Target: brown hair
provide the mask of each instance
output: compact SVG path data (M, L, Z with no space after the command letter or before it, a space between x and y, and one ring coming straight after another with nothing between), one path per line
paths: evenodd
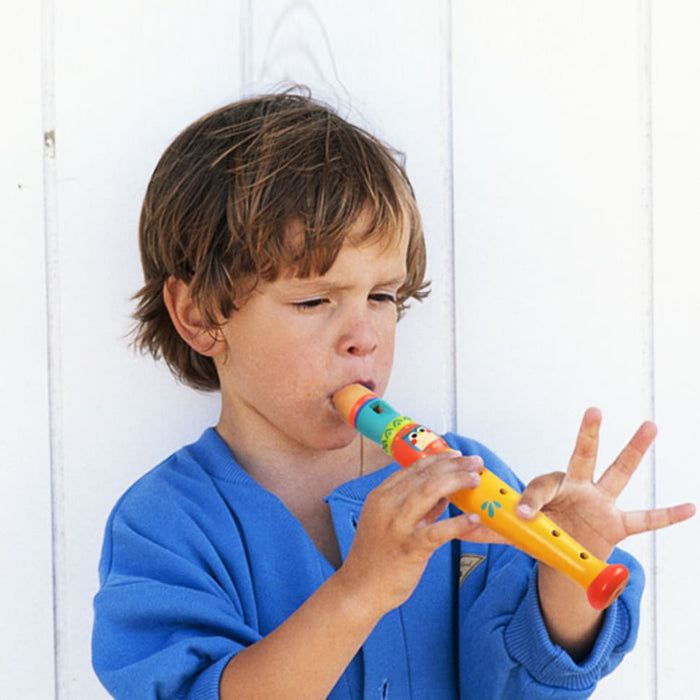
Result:
M144 199L139 225L140 247L145 283L136 296L134 343L137 348L163 358L179 379L198 389L213 390L220 386L213 360L196 352L180 337L172 323L163 300L163 287L171 275L188 283L191 296L212 329L234 312L260 279L274 281L283 270L300 277L329 271L351 226L363 215L369 220L365 236L388 236L390 241L398 232L407 231L409 238L407 260L408 278L399 292L399 313L405 309L409 298L426 297L424 241L421 220L409 180L395 152L368 133L342 119L333 110L305 95L286 93L246 99L209 113L184 130L165 151L154 171ZM292 229L301 230L303 241L289 234Z

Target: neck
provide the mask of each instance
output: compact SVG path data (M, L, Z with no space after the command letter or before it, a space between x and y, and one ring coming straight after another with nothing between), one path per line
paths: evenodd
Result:
M239 465L264 487L280 496L286 492L300 490L311 491L317 496L324 497L342 483L377 470L393 461L378 445L357 435L347 446L331 450L315 450L302 445L282 444L280 440L273 440L261 446L260 441L248 439L247 435L236 429L235 421L228 421L222 415L216 427L217 432L226 443Z
M260 434L255 431L242 429L234 420L227 420L223 413L216 427L218 433L226 443L239 464L264 488L278 497L303 526L312 540L330 563L337 568L341 560L328 506L323 499L343 483L386 466L391 460L375 443L364 440L357 434L348 445L336 449L316 450L285 440L279 435L261 443L260 439L253 440L250 436Z

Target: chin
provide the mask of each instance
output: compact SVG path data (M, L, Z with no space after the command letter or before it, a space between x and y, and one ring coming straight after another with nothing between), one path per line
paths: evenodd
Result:
M319 449L328 450L338 450L349 446L359 435L357 430L344 423L335 429L326 431L323 436L322 440L323 444Z

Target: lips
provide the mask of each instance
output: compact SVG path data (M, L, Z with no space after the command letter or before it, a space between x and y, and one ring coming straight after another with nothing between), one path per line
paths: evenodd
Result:
M345 387L353 384L357 384L361 385L370 391L374 393L376 392L376 382L370 379L354 379L356 380L351 380L338 387L331 393L330 398L332 404L333 402L333 396L339 391Z

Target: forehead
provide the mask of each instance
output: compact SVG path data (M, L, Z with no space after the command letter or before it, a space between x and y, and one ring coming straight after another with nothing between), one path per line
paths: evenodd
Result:
M382 259L386 264L401 265L405 270L409 238L409 233L406 229L390 228L374 231L368 231L360 225L355 228L349 230L339 252L339 256L345 252L355 250L364 252L368 258Z
M400 237L395 245L389 247L384 239L367 239L356 241L347 238L330 268L324 272L301 276L289 269L275 281L265 284L267 289L276 288L285 292L303 294L320 294L352 289L368 290L380 287L397 291L405 282L407 277L406 254L406 245Z
M284 252L277 275L288 278L293 277L323 276L334 266L337 256L346 248L370 246L374 255L378 255L382 253L401 252L406 255L411 235L409 221L403 217L401 223L384 221L378 222L376 212L366 205L354 220L345 226L339 226L333 230L308 229L300 219L290 220L285 227L283 248Z

